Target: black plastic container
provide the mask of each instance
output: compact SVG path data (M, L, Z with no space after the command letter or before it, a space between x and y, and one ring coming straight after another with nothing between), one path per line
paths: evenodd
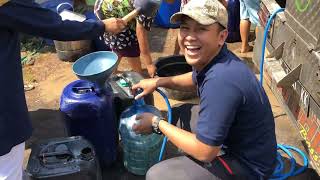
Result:
M179 75L190 72L192 71L192 67L188 64L187 63L184 56L178 55L173 55L175 56L170 56L159 58L155 63L155 65L157 69L157 75L160 77L165 77ZM176 90L165 88L163 88L169 98L177 100L181 100L190 99L196 97L197 95L195 90L184 91Z
M30 180L97 180L101 180L101 171L99 165L93 146L86 140L79 136L75 136L73 137L50 139L43 142L35 145L32 149L31 153L26 170Z

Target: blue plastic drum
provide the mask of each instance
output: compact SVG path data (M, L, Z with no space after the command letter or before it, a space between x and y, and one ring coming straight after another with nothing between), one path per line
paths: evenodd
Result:
M115 112L113 104L113 96L111 91L103 91L103 93L98 93L96 90L96 84L82 80L78 80L71 83L64 88L60 101L60 110L63 116L68 136L82 136L92 143L98 156L101 165L104 167L111 165L116 160L118 136L117 133L117 125L115 117Z
M73 11L73 0L44 0L39 0L37 1L42 8L48 9L55 12L59 13L66 9L67 10ZM45 41L47 45L54 45L53 40L44 38L44 42Z
M65 9L72 11L73 11L73 0L46 0L48 1L43 1L39 3L42 8L44 8L52 10L52 11L60 13L61 12Z
M171 24L170 21L170 17L175 13L180 11L181 1L182 0L175 0L174 3L171 4L166 2L166 0L163 0L161 3L160 7L156 16L154 20L154 23L159 26L161 27L168 28L175 28L179 27L179 24Z

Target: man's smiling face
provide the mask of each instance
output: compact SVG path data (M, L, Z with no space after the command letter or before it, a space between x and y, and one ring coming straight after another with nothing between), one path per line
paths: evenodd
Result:
M187 63L199 70L203 68L218 54L220 50L223 45L227 35L227 30L223 29L223 28L220 24L216 23L209 25L201 25L196 21L186 16L182 18L180 29L180 32L178 38L180 47L184 54L186 59Z

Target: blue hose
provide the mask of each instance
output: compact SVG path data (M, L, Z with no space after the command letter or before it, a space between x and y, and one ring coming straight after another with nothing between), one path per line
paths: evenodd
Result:
M294 176L301 173L307 169L308 165L308 159L306 155L299 149L288 145L284 145L278 144L277 147L278 150L282 150L284 152L289 156L290 160L290 168L289 172L285 173L283 173L284 169L284 163L281 155L278 151L277 156L277 160L278 164L275 169L273 174L270 180L282 180L286 179L291 176ZM263 76L264 70L263 68L264 64L264 60L266 44L269 29L273 20L277 13L282 12L286 9L282 8L281 8L272 13L272 14L268 20L265 28L264 33L262 48L262 53L260 61L260 84L262 88L263 86ZM296 170L295 171L296 161L290 151L291 150L297 152L303 159L304 163L302 167Z
M166 103L168 110L168 123L170 123L171 125L172 121L172 111L170 103L166 95L161 90L157 88L156 90L164 99ZM159 163L162 160L166 145L167 139L167 137L164 137L160 152L159 159Z
M264 62L265 50L266 44L268 33L268 31L271 25L272 21L276 15L277 13L285 11L284 10L284 8L279 8L281 9L276 10L271 16L268 20L265 28L263 41L262 48L262 53L260 61L260 84L262 87L263 83L263 68Z
M278 144L278 149L283 151L284 152L289 156L290 160L290 168L289 172L285 173L283 173L284 169L284 163L281 155L278 151L277 156L277 160L278 164L274 171L274 172L270 180L282 180L286 179L291 176L295 176L303 172L307 169L309 161L308 160L307 156L299 149L292 146ZM293 156L290 150L294 151L300 155L303 159L303 165L301 168L297 169L295 169L296 165L296 161Z
M271 179L269 180L277 180L286 179L294 173L296 162L291 152L284 146L280 144L278 144L278 149L280 149L286 153L289 156L290 160L290 169L288 173L282 173L282 172L284 169L284 163L282 159L282 157L278 151L277 155L277 159L279 163L280 161L280 166L277 166L273 174Z
M286 145L282 145L286 148L290 150L296 151L303 159L304 164L303 165L302 167L294 171L292 175L294 176L301 173L307 169L309 161L306 155L299 149L295 147Z

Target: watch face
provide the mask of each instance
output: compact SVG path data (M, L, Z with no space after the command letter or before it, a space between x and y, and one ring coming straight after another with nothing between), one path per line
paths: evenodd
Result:
M152 131L157 134L162 134L162 133L159 128L159 123L161 119L162 121L162 118L157 116L156 117L152 122Z

